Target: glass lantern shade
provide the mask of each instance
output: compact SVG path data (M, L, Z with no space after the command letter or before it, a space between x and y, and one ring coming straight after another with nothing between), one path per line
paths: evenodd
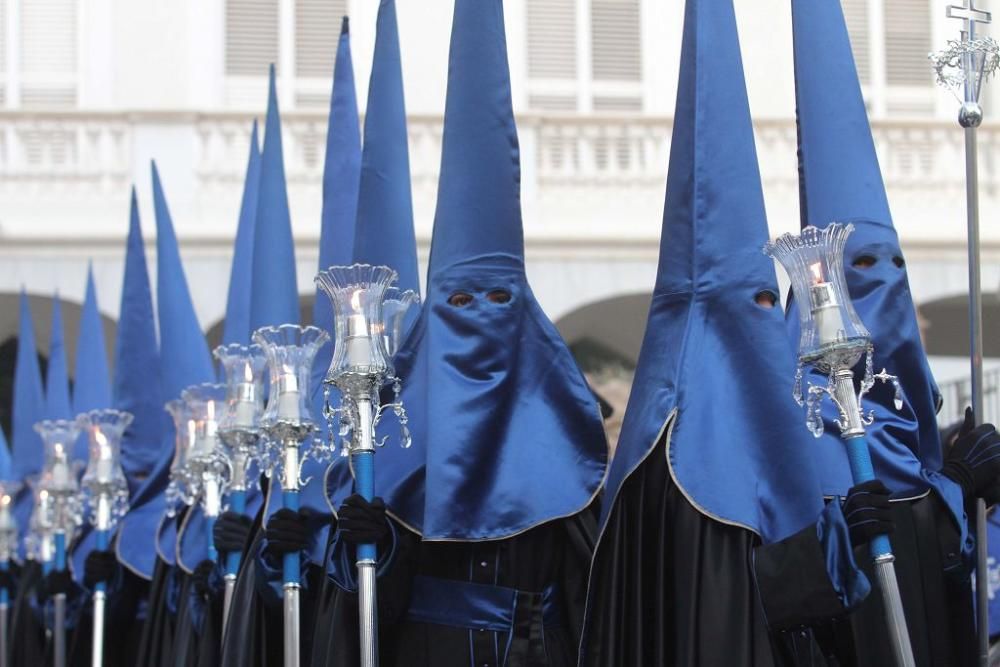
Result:
M332 302L335 314L335 335L333 356L325 381L348 389L355 378L363 385L371 385L371 377L382 378L391 375L393 371L384 336L383 303L388 288L397 278L396 272L388 267L356 264L349 266L334 266L317 274L315 282Z
M269 391L268 402L261 418L261 426L266 429L286 427L295 431L311 431L315 422L312 412L310 379L313 360L320 347L329 340L329 335L314 326L303 327L296 325L286 324L275 327L263 327L253 334L254 341L262 348L267 359L269 374Z
M33 490L34 498L34 504L31 516L29 520L28 535L26 541L26 548L29 558L44 561L50 561L53 555L52 550L53 546L52 541L54 510L52 498L46 490L40 488L36 485Z
M20 484L3 483L0 487L0 561L6 561L11 559L17 544L18 527L13 512L13 504L14 498L20 488Z
M264 408L264 385L263 374L267 364L267 359L259 345L249 345L232 344L218 347L212 352L223 366L226 385L226 401L219 419L219 432L225 441L231 440L229 434L236 436L240 434L254 435L259 431L261 418Z
M44 420L34 425L44 444L44 463L39 479L39 487L55 497L75 496L78 490L78 485L70 457L74 444L79 437L81 428L75 421L65 420Z
M390 287L386 290L382 305L383 336L385 348L389 358L394 357L400 346L407 332L403 329L410 309L420 303L419 295L411 289L403 291L395 287Z
M814 365L824 373L836 368L849 368L857 363L870 345L870 335L855 311L847 289L844 271L844 248L848 237L854 228L851 224L832 223L822 230L809 225L798 235L784 234L764 247L765 254L777 260L788 274L799 306L800 334L798 355L801 363Z
M188 466L195 465L209 461L221 451L221 445L218 434L219 416L225 411L226 385L205 383L188 387L181 392L181 399L186 406L189 422L194 421L193 437L189 443L186 460Z
M92 518L96 517L97 507L102 497L106 497L110 502L110 514L108 518L112 524L124 515L128 508L129 491L127 481L121 464L121 440L124 433L133 420L133 415L127 412L109 409L91 411L77 416L77 422L86 432L89 440L88 463L82 481L84 495L92 514Z

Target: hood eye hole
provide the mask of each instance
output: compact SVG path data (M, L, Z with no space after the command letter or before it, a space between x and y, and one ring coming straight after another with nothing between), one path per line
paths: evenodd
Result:
M777 297L775 293L770 290L762 290L755 295L754 300L757 305L767 309L774 308L777 304Z
M894 256L892 260L893 264L898 268L903 268L905 265L905 260L900 256Z
M468 306L473 302L474 298L470 293L458 291L448 297L447 302L450 305L457 308L462 308Z
M505 304L511 302L511 293L505 290L493 290L486 294L487 300L495 304Z
M852 267L860 269L865 269L873 267L877 262L877 258L871 255L861 255L852 262Z

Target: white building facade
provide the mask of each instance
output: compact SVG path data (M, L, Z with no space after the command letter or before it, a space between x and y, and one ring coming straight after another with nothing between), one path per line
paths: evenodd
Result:
M13 297L23 284L32 294L82 301L86 264L92 261L103 311L112 321L117 315L131 184L138 189L151 265L155 271L149 161L155 158L160 167L200 321L207 331L222 319L251 121L264 115L267 64L276 62L300 291L310 295L317 261L323 157L333 61L342 14L350 15L355 72L362 113L372 52L377 0L0 0L0 338L0 342L17 331ZM683 0L505 0L508 46L522 154L522 190L529 273L542 305L555 321L603 300L651 291L656 265L683 17ZM954 98L934 85L927 54L958 34L959 24L945 18L945 1L927 0L842 0L874 126L875 137L916 300L929 313L937 303L957 303L966 292L963 142ZM736 0L748 86L772 234L797 229L798 213L790 11L788 0ZM433 218L440 153L452 3L446 0L397 0L409 125L415 216L421 257L425 260ZM987 117L980 134L985 291L992 306L1000 280L1000 150L1000 91L988 86L984 101ZM964 374L962 362L935 359L939 379L946 381ZM930 318L934 335L963 330L961 318ZM35 312L41 350L47 349L47 312ZM931 352L946 356L954 345L931 346Z

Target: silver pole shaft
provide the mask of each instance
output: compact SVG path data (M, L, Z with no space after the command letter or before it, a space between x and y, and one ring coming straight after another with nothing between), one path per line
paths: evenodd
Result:
M9 606L6 602L0 605L0 667L9 667L9 646L8 631Z
M368 559L358 559L357 564L358 572L359 616L361 667L378 667L377 601L376 578L375 574L376 562ZM373 406L370 398L365 396L356 398L359 422L361 426L357 446L358 450L374 450Z
M228 625L230 609L235 587L235 575L226 574L224 578L224 603L222 623L222 636L225 637L225 633Z
M983 393L983 344L978 181L977 135L975 127L965 127L965 134L968 256L969 274L969 314L971 399L976 422L980 423L985 419ZM977 557L976 574L976 602L978 637L979 663L982 667L989 667L989 604L987 563L988 555L988 545L986 527L986 504L981 498L976 500Z
M377 667L378 663L377 638L376 587L375 563L370 561L365 561L357 563L359 582L359 609L360 617L361 667Z
M105 609L106 593L102 591L98 591L93 594L93 629L92 652L92 667L103 667L103 656Z
M283 617L284 637L284 667L300 667L300 654L299 641L300 633L299 596L300 590L298 584L285 584L283 591Z
M875 571L882 594L888 627L892 635L892 647L896 660L896 664L900 667L915 667L915 663L894 568L894 559L891 555L875 560Z
M62 593L54 595L54 626L53 649L53 663L54 667L65 667L66 661L66 629L65 625L66 617L66 595Z

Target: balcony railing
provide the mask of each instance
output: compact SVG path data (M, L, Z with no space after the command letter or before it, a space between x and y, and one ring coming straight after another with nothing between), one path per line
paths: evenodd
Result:
M48 195L73 198L122 191L132 179L144 180L146 159L181 149L181 163L190 163L195 178L186 185L194 190L177 198L192 201L237 201L243 175L251 117L245 114L177 112L0 112L0 204ZM625 205L632 216L648 216L650 233L657 232L672 128L670 119L632 114L523 114L518 117L523 167L522 190L526 208L539 201L544 209L533 224L559 226L559 205L568 204L573 216L592 216L604 223ZM874 132L884 174L899 220L909 224L919 216L928 227L962 202L963 138L952 122L936 121L875 123ZM779 214L788 218L797 210L796 135L793 120L761 120L754 126L765 193L781 202ZM291 112L283 117L286 170L290 188L318 195L325 151L326 117L322 112ZM409 118L411 171L418 214L433 213L442 137L442 117L414 115ZM1000 195L1000 149L1000 129L988 126L981 129L981 190L986 198ZM7 220L7 233L19 233L18 220Z

